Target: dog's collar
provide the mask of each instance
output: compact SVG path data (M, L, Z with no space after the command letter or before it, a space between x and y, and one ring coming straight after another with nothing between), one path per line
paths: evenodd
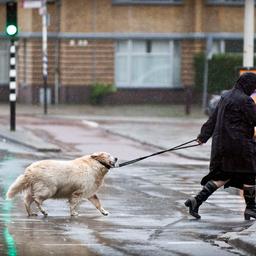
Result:
M106 168L109 169L111 168L111 166L105 163L98 160L97 161Z

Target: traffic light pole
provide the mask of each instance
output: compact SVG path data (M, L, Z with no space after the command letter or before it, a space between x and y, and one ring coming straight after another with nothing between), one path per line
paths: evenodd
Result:
M10 111L10 129L11 131L15 131L16 127L16 54L15 41L13 38L9 41L11 41L10 48L10 63L9 82L9 93Z
M9 65L9 93L10 115L10 129L11 131L15 131L16 127L16 52L15 41L17 38L18 31L17 22L17 2L13 0L11 0L6 2L6 21L5 32L7 36L8 36L10 40Z

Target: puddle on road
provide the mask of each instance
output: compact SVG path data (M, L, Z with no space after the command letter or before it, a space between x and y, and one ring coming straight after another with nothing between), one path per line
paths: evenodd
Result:
M170 250L185 238L189 237L187 248L189 253L189 246L200 242L202 248L212 249L212 246L193 237L194 234L202 234L211 231L213 236L219 232L216 228L216 222L217 216L214 216L215 222L206 218L204 227L199 223L185 221L175 197L175 191L170 189L170 181L176 183L183 178L178 168L177 172L167 172L170 167L156 166L148 171L149 167L138 167L130 168L131 172L119 173L113 173L108 178L107 185L102 188L100 196L104 205L110 212L110 216L106 217L101 216L95 208L86 203L80 206L81 217L75 218L70 218L68 208L64 200L47 200L45 204L49 211L49 218L39 217L27 218L23 203L20 196L12 201L5 201L4 197L9 186L17 176L23 172L25 166L31 163L32 159L24 158L20 159L11 155L3 155L0 159L0 255L20 256L53 255L71 256L118 255L132 254L137 255L141 252L148 253L152 255L177 255L182 252L185 244L180 244L177 253ZM222 224L223 218L220 214L218 229L223 230ZM235 226L232 218L230 225ZM168 243L173 238L173 245ZM188 231L192 232L190 237Z
M65 232L70 224L70 217L64 210L65 216L61 217L53 217L45 218L41 216L28 218L24 207L22 197L18 196L10 201L5 199L5 195L10 184L24 171L25 167L32 163L31 159L19 159L10 154L4 152L0 153L0 255L14 256L57 255L67 256L74 255L93 256L98 254L90 252L85 245L78 242L69 237Z
M23 166L28 161L23 160L19 160L13 161L13 156L6 151L1 151L0 156L0 196L1 194L0 201L0 211L1 219L0 223L1 227L0 246L0 255L7 255L16 256L17 252L15 240L13 236L9 230L9 226L12 221L12 217L11 217L13 205L12 201L5 200L5 195L9 186L13 181L20 173Z

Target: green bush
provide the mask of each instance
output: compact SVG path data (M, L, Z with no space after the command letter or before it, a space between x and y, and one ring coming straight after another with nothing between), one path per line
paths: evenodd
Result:
M234 83L238 77L238 68L242 66L242 54L215 54L211 60L209 60L208 73L208 93L218 93L223 90L232 88ZM194 60L195 74L195 86L198 91L202 91L203 86L204 66L204 54L200 53L201 54L196 55Z
M111 84L96 83L92 85L90 89L90 95L89 99L91 104L101 104L104 97L106 95L116 91L116 88Z

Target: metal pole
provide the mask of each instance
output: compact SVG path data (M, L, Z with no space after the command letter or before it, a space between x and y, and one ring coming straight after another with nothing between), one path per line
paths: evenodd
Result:
M205 57L204 62L204 66L203 83L203 88L202 105L202 109L204 113L205 110L207 105L208 83L208 61L207 57Z
M16 52L15 43L14 39L11 39L10 52L10 63L9 82L9 93L10 111L10 129L11 131L15 131L16 127Z
M47 114L47 90L48 84L47 86L48 72L48 64L47 45L47 11L46 0L42 0L42 52L43 60L42 58L43 66L43 75L44 93L44 114Z
M55 94L54 103L57 105L59 103L59 99L60 81L60 42L59 37L57 37L55 43L55 75L54 73L55 79L55 91L54 96ZM60 0L56 0L56 20L57 18L56 25L56 32L59 33L60 31L60 14L61 2Z
M209 61L212 57L212 44L213 42L212 37L207 37L206 47L204 63L204 67L203 82L203 89L202 104L202 108L203 112L205 111L207 106L208 90L208 73Z
M243 51L244 49L243 56L243 67L247 67L249 68L254 66L254 0L245 0L245 4L244 21L244 42Z

